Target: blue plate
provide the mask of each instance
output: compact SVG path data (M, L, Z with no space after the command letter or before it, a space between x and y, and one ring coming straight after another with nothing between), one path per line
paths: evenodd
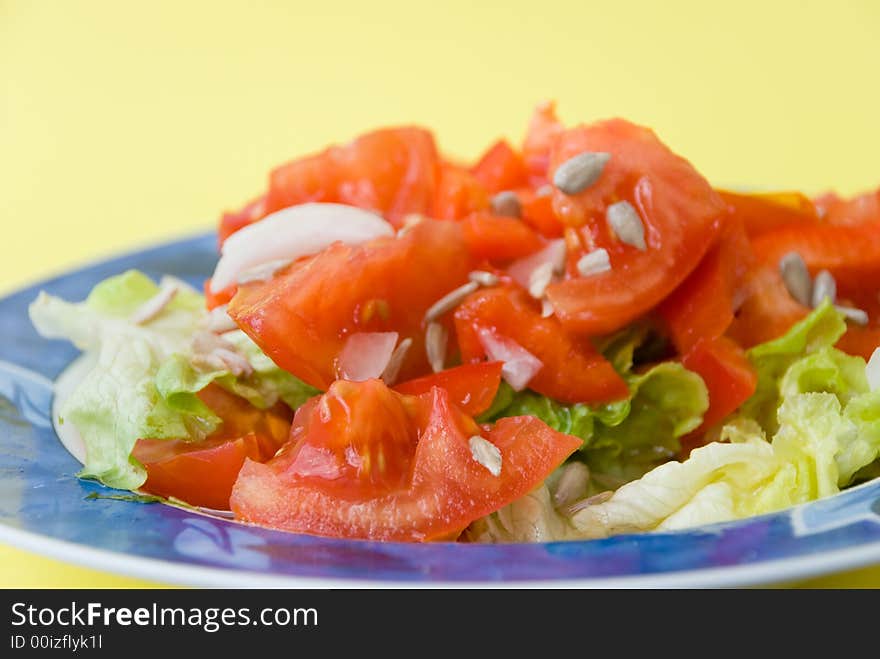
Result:
M59 442L51 424L52 380L76 357L76 350L66 343L45 341L34 332L25 311L40 289L71 300L83 299L96 282L129 268L137 268L156 278L170 273L200 287L216 263L215 236L208 234L133 253L60 276L0 300L0 493L0 542L98 569L169 583L222 586L331 586L477 584L636 587L717 587L777 583L880 562L880 479L854 488L830 498L770 515L686 531L619 536L602 540L540 544L481 545L380 543L319 538L274 531L207 516L163 504L142 504L87 496L109 490L74 477L79 465Z

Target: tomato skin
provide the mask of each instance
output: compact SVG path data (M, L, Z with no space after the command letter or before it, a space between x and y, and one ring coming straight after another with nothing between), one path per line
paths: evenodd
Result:
M491 193L507 190L511 190L526 185L528 181L528 172L522 157L509 144L506 140L500 140L493 144L472 168L471 171L475 178Z
M553 194L556 213L566 225L582 228L590 248L604 248L608 251L612 267L610 271L586 277L570 271L567 279L549 286L547 295L566 331L592 336L611 333L649 311L678 286L696 267L719 233L727 208L708 183L687 161L673 153L649 130L618 118L569 130L557 137L552 153L550 175L563 163L583 151L606 152L612 155L596 183L578 194L569 196L557 189ZM617 240L607 225L605 214L609 205L622 200L630 202L638 212L644 224L647 249L643 251Z
M490 204L488 191L467 169L451 163L442 163L439 170L436 195L432 203L431 216L440 219L460 219L472 213L487 210Z
M465 240L472 255L477 259L485 259L491 262L506 262L532 254L542 248L545 242L526 224L516 218L493 215L488 213L471 214L461 221Z
M843 289L850 287L858 290L867 288L875 290L880 287L880 219L856 225L826 225L809 228L784 228L761 235L753 241L754 251L759 259L770 266L776 266L786 253L796 251L803 257L812 275L823 269L829 270Z
M350 333L398 331L399 339L414 339L398 377L405 380L431 372L424 350L424 313L436 301L466 281L473 264L458 223L425 219L402 236L380 239L352 247L337 243L310 259L297 263L267 282L258 282L241 286L229 305L229 314L275 363L315 387L325 391L336 378L336 361Z
M749 242L742 224L735 218L731 218L717 244L713 246L690 276L658 306L657 313L666 323L671 339L679 354L686 354L700 339L712 339L722 336L733 321L735 312L745 297L747 276L754 260Z
M727 337L701 338L682 359L683 366L701 376L707 386L710 404L702 423L695 433L700 434L725 418L739 407L754 394L757 384L757 373L741 347Z
M746 349L783 335L795 324L807 316L811 310L796 301L789 293L779 273L778 268L766 265L758 265L749 278L745 299L728 329L727 335Z
M718 190L719 195L728 206L732 214L742 222L748 236L755 236L784 227L808 227L818 225L821 221L816 207L812 201L799 192L782 192L746 194L723 190Z
M261 462L269 460L288 439L292 413L282 402L266 410L257 409L241 398L212 383L199 393L199 398L224 421L216 432L203 441L193 442L178 440L138 439L132 453L133 457L143 464L147 472L147 478L142 490L161 496L178 498L190 504L220 510L228 510L233 485L246 458Z
M265 464L247 460L240 473L231 498L231 505L238 519L289 531L327 536L394 541L424 541L454 537L473 521L524 495L536 486L569 455L580 446L580 440L554 431L533 417L514 417L501 420L485 438L498 448L502 457L501 475L495 477L472 457L468 442L471 436L480 434L480 428L449 401L448 393L435 387L431 392L416 399L413 432L418 441L413 454L411 477L406 485L377 496L342 496L346 485L333 479L305 481L290 473L290 466L297 456L296 450L286 450Z
M399 393L409 395L419 395L429 393L434 386L446 390L451 401L467 414L475 417L490 408L500 385L503 362L481 362L470 364L466 364L395 385L393 389Z
M495 329L498 334L514 341L541 360L543 366L528 384L529 388L557 400L569 403L584 402L604 402L628 396L627 386L608 361L587 341L575 338L567 334L555 318L542 318L538 303L520 288L507 287L479 290L467 298L455 312L455 328L463 362L481 361L486 355L478 336L478 330L482 327Z
M348 145L330 148L320 153L296 160L276 169L271 174L264 212L270 213L289 206L309 202L337 202L377 211L396 226L401 226L406 215L413 213L426 214L430 209L436 186L438 156L431 132L417 127L407 126L381 129L364 134Z

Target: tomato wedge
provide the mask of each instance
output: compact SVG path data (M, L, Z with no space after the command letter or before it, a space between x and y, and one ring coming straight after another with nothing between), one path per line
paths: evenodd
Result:
M753 257L748 239L742 225L737 218L731 218L718 243L709 251L696 269L658 308L657 313L666 323L673 343L680 355L686 354L700 339L713 339L724 334L734 319L734 313L742 302L746 292L747 275L753 263Z
M530 120L522 149L524 162L532 185L537 187L547 182L552 148L557 136L564 132L564 127L556 116L555 103L551 102L546 102L539 105L535 110Z
M699 374L706 384L709 394L709 408L705 414L701 425L694 433L698 435L715 425L737 409L754 394L757 384L757 373L741 347L733 341L725 337L699 340L681 360L686 368Z
M465 168L445 161L440 165L436 194L432 204L431 216L440 219L460 219L472 213L487 210L489 206L489 194L481 182Z
M317 154L293 161L274 170L271 174L265 209L267 214L292 205L313 201L344 203L377 211L396 226L401 226L405 216L412 213L425 214L431 207L436 185L438 158L432 133L417 127L400 127L377 130L360 136L349 145L331 148Z
M815 204L822 211L824 221L831 225L857 225L869 222L880 222L880 187L877 190L858 195L850 199L844 199L833 193L826 194L815 200Z
M580 227L587 249L602 247L608 251L612 270L584 278L570 268L568 278L549 287L546 292L557 316L568 331L594 336L613 332L650 310L677 287L696 267L719 233L726 207L708 183L687 161L673 153L650 130L616 118L566 131L555 140L551 161L551 175L567 160L585 151L610 153L611 157L596 183L579 193L570 196L557 189L554 193L554 205L557 215L569 226ZM608 227L605 217L608 206L619 201L627 201L636 209L645 227L646 250L642 251L617 239Z
M792 191L748 194L719 190L718 193L730 209L734 216L740 220L749 236L755 236L784 227L810 227L821 223L818 211L813 202L801 193Z
M493 328L499 335L512 340L537 357L544 364L528 385L531 389L555 399L569 403L584 402L603 402L623 398L628 395L627 386L612 366L595 348L591 343L568 335L556 319L542 317L539 304L524 291L510 286L477 291L464 301L455 312L455 327L463 362L481 361L486 356L478 334L480 328Z
M218 235L220 246L233 233L259 219L265 215L266 200L264 196L260 196L247 204L237 212L227 212L222 215L218 230Z
M499 140L488 149L471 170L472 174L488 191L493 193L505 190L511 190L526 185L528 181L528 172L522 157L509 144L506 140Z
M776 267L762 265L757 267L748 282L745 299L728 330L727 335L746 348L774 339L786 333L791 327L809 314L810 309L797 302L789 293Z
M259 410L244 400L212 384L199 393L199 397L224 421L212 436L201 442L174 440L138 439L131 455L143 464L147 472L147 479L142 487L144 491L166 497L174 497L192 505L227 511L233 485L246 458L263 462L273 457L279 448L287 441L292 415L286 406L280 403L267 410Z
M471 364L466 364L395 385L393 389L399 393L409 395L417 395L429 393L434 386L446 390L451 401L469 415L475 417L488 409L493 402L501 381L502 362L482 362Z
M400 372L400 378L405 380L431 372L424 351L424 313L432 304L466 281L472 262L459 223L425 219L401 237L380 239L353 247L337 243L311 259L295 264L269 281L241 286L229 305L229 314L274 362L309 384L325 391L336 378L337 359L349 334L356 332L398 332L400 341L410 337L413 341Z
M471 214L461 221L466 242L471 253L476 259L485 259L491 262L505 262L520 258L536 252L544 246L544 241L526 224L519 219L511 217L498 216L487 213Z
M423 541L455 537L474 520L494 511L529 492L582 443L579 439L556 432L534 417L513 417L500 420L488 434L451 402L446 391L437 387L420 397L402 396L389 391L379 380L337 383L309 409L301 408L291 432L291 440L277 456L265 464L248 460L241 471L231 497L232 509L240 520L295 532L338 537L401 541ZM468 441L478 435L496 447L501 457L500 474L494 475L474 457ZM354 420L367 421L366 427L355 427Z
M557 238L563 235L565 227L556 215L553 206L551 194L540 194L530 189L520 189L518 193L522 210L522 219L536 231L547 238Z

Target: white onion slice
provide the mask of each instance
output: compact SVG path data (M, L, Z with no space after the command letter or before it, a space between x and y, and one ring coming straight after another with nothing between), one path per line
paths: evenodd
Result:
M338 374L340 378L352 381L361 381L380 377L388 366L398 339L398 332L375 332L371 333L354 333L348 337L338 358Z
M522 391L543 366L542 362L534 355L514 341L506 337L501 337L492 330L487 328L478 328L478 337L490 361L504 361L501 374L505 381L516 391Z
M509 266L508 271L511 277L528 290L532 282L532 273L546 264L552 264L552 271L559 275L563 270L565 265L566 249L565 241L561 239L556 239L551 241L540 251L515 261Z
M874 351L867 364L866 369L866 375L871 391L877 391L880 387L880 347L874 350Z
M216 293L235 283L240 273L265 263L285 259L292 260L320 252L333 243L338 241L348 245L354 245L382 236L393 236L394 228L380 216L365 210L348 205L328 203L307 203L282 209L232 234L223 244L221 256L211 280L210 289Z

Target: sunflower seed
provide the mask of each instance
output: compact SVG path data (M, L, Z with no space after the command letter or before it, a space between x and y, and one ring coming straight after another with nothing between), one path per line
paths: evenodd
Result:
M839 305L835 305L835 307L840 313L844 315L846 319L858 325L863 326L867 325L869 321L869 315L863 310L856 308Z
M473 459L484 467L494 476L499 476L502 468L502 456L497 446L482 437L478 435L473 435L468 441Z
M606 211L606 220L611 230L621 242L633 246L642 251L647 250L644 225L640 216L632 204L624 200L610 205Z
M533 270L529 278L529 284L528 289L531 296L537 299L542 299L547 288L553 280L554 272L555 268L553 262L545 262Z
M506 216L518 218L521 217L522 211L521 204L518 196L515 192L507 190L499 192L491 198L490 205L493 214L501 216Z
M255 282L263 282L271 280L276 272L288 266L292 261L289 259L278 259L266 262L248 269L240 273L235 282L240 285Z
M213 308L206 316L203 325L208 331L219 334L239 329L234 320L228 314L228 305L223 305Z
M562 507L570 504L585 497L588 489L590 474L589 468L584 463L575 461L569 463L562 468L562 473L556 487L553 497L554 503L556 507Z
M783 280L790 295L804 306L810 306L812 301L812 281L804 259L796 252L789 252L780 259L779 270Z
M446 328L442 325L438 323L430 322L426 328L425 345L426 353L428 360L433 372L441 372L444 368L447 348L448 334Z
M134 324L141 325L146 323L153 319L161 313L175 297L178 291L178 287L172 284L160 289L156 294L141 305L132 313L128 320Z
M598 248L586 254L579 259L577 263L577 269L582 276L589 276L609 271L611 267L608 252L603 248Z
M579 193L591 186L598 180L611 156L608 152L591 152L587 151L574 156L562 163L556 170L553 177L554 186L566 194L571 195Z
M827 270L821 270L816 276L814 280L811 298L812 307L817 307L823 302L826 297L833 303L836 299L836 281L832 274Z
M425 322L432 322L447 312L458 306L463 300L478 289L480 285L473 280L455 289L433 304L425 313Z
M555 310L551 302L545 297L541 300L542 304L541 317L544 318L548 318L553 315Z
M499 280L498 276L488 271L476 270L469 273L468 277L471 282L474 282L482 286L490 287L498 284L500 280Z
M549 184L545 184L536 189L535 196L539 198L551 196L553 192L553 186Z
M381 379L389 386L393 385L397 379L407 353L413 342L412 338L404 338L394 350L385 369L381 375Z

